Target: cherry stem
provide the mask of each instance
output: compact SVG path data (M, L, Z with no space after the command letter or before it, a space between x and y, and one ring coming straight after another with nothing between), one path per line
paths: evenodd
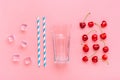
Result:
M92 32L98 32L95 30L92 30L86 34L88 35Z
M106 44L104 40L102 40L102 41L105 47Z
M100 25L96 23L94 23L95 25L99 27L101 33L103 33L103 32Z
M98 32L96 30L92 30L85 35L89 35L91 32ZM82 41L81 45L85 44L83 43Z
M80 44L83 45L83 43Z
M83 20L83 23L91 13L89 12L85 17Z
M109 63L106 59L105 63L106 62L108 66L109 64Z
M109 64L108 60L105 60L105 61L101 59L99 60L101 60L107 64L108 66Z
M90 57L89 55L89 58L93 57L97 52L96 50Z
M106 60L98 59L101 60L107 64L108 66L109 64L108 60Z

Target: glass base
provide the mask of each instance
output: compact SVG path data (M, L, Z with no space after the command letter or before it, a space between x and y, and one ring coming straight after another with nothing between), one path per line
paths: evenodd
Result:
M69 62L69 58L65 58L61 57L63 58L58 57L60 58L55 58L54 61L54 63L62 63L60 64L68 63Z

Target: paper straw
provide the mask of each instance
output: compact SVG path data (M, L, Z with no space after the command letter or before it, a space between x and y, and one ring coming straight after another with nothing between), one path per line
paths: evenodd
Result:
M37 19L37 38L38 44L37 42L38 50L38 66L40 67L41 62L40 59L40 20L38 16Z
M44 67L46 67L46 19L47 18L43 17L43 50L44 60L43 58L44 62Z

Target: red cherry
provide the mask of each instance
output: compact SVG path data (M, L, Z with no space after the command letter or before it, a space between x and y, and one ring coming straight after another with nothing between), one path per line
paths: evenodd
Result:
M104 46L103 48L103 52L107 53L109 51L109 47L108 46Z
M99 44L94 44L93 47L94 50L98 50L100 48Z
M95 41L97 41L98 37L98 35L97 34L93 34L92 36L92 40Z
M80 26L82 29L85 28L86 24L85 22L80 22Z
M102 57L102 60L107 60L108 58L108 56L104 54Z
M87 44L86 43L83 47L83 51L86 52L90 51L89 50L89 48Z
M83 42L84 41L87 41L88 39L88 37L85 33L82 37Z
M91 27L95 26L94 25L94 22L90 21L92 22L88 22L88 26Z
M102 33L101 35L100 33L100 38L104 40L104 38L105 40L107 36L106 33Z
M93 56L92 59L92 60L93 63L97 63L98 61L98 57L97 56Z
M102 29L103 28L107 26L107 23L104 19L101 24Z
M89 61L88 60L88 57L86 56L85 56L81 59L85 62Z

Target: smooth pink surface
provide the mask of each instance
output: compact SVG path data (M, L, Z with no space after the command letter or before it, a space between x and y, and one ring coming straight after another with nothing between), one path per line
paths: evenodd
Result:
M119 35L120 33L120 8L119 10L120 5L120 1L118 0L0 0L0 80L74 80L72 79L81 80L120 80L120 55L119 51L120 39ZM79 27L79 23L88 12L92 13L88 18L86 21L92 20L98 22L99 24L102 20L106 20L108 23L108 27L104 29L105 31L108 35L108 37L106 41L109 47L110 47L109 55L109 61L110 65L107 65L101 61L99 61L96 65L91 63L91 61L90 61L86 64L81 61L81 59L83 55L81 48L81 36L84 31L82 31ZM70 62L68 64L64 65L58 65L54 64L53 57L52 41L51 36L51 32L53 24L65 24L72 24L73 26L71 38L71 39ZM37 53L36 28L36 16L40 16L41 19L43 15L47 17L47 66L45 69L42 65L39 69L37 63ZM14 53L20 53L21 58L20 59L20 63L16 64L12 64L11 58ZM10 34L15 34L16 38L14 43L10 45L8 44L6 40L8 35ZM25 66L23 62L24 58L28 56L32 57L32 64L28 66ZM20 30L20 25L22 24L25 23L29 26L27 32L25 33L21 33ZM26 49L22 50L20 48L20 43L23 39L24 40L28 41L28 46Z

